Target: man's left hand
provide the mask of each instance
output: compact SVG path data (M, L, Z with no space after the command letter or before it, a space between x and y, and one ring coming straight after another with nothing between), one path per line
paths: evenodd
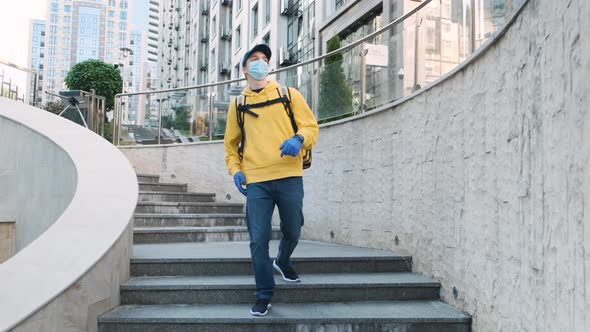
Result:
M279 149L281 150L281 158L285 155L292 156L297 156L301 148L302 144L302 142L300 138L296 136L294 136L284 141L281 145Z

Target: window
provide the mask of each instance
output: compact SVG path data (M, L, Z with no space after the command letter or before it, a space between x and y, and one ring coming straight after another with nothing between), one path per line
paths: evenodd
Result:
M71 28L66 26L64 26L63 31L64 34L70 34L71 32Z
M64 12L71 12L72 10L72 9L71 5L64 5Z
M125 31L127 30L127 23L122 21L120 23L120 30Z
M63 18L63 22L67 24L70 24L71 22L71 16L64 16Z
M50 17L50 23L53 24L57 24L58 16L56 14L52 14Z
M257 36L258 32L258 4L257 4L253 7L252 12L252 39L253 39Z
M123 20L127 20L127 13L126 11L122 11L120 14L120 19Z
M234 37L235 43L235 48L236 50L240 48L241 46L241 28L239 25L236 29L235 34L235 39Z
M212 36L215 36L217 28L217 23L215 15L212 20Z
M51 12L59 12L59 4L55 3L52 3L51 6Z
M111 10L108 11L108 16L111 17L115 17L115 11Z
M109 4L108 2L109 7L114 7L115 5L115 0L109 0Z
M269 23L270 21L271 5L271 1L269 0L265 0L264 13L265 16L264 21L265 25Z
M109 20L107 24L107 27L110 28L114 28L115 26L115 25L114 21L110 20Z
M242 7L242 0L236 0L236 14L237 14L241 11Z
M263 44L270 45L270 32L266 34L263 38Z

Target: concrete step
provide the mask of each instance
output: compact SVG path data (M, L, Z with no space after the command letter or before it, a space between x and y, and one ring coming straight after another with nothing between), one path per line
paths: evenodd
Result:
M139 191L150 192L187 192L187 184L167 183L147 183L139 182Z
M440 283L418 274L408 273L348 273L344 274L300 274L302 282L296 283L284 282L280 276L276 274L276 290L272 302L296 303L329 302L420 300L439 300ZM143 305L162 304L247 304L253 301L253 294L255 290L255 281L253 275L243 275L233 276L192 276L170 277L140 277L132 278L126 283L121 286L121 304L139 304Z
M147 183L158 183L159 181L159 176L157 175L141 174L137 174L137 176L138 182Z
M204 202L215 202L215 193L183 193L165 192L161 192L139 191L139 202Z
M134 216L134 227L205 227L228 226L245 226L245 214L163 214L144 214L136 213Z
M133 242L137 244L148 243L167 243L190 242L208 242L231 241L249 241L248 229L244 226L220 226L218 227L134 227L134 237ZM274 227L271 235L272 239L279 239L282 237L279 227Z
M138 213L157 213L166 214L209 213L221 213L225 214L242 213L244 212L244 204L217 203L169 202L138 202L135 212Z
M319 303L274 303L268 314L262 317L252 317L249 312L251 304L199 305L142 305L120 306L99 318L99 332L139 332L172 331L180 332L191 331L214 331L265 332L275 331L286 332L307 331L311 332L330 331L349 331L360 332L383 331L426 332L470 332L471 318L464 313L439 301L389 301L383 302Z
M131 261L131 276L142 276L233 275L247 275L252 273L249 242L234 242L184 243L138 244L133 246L133 255ZM406 254L399 254L379 250L302 240L299 243L292 256L295 270L300 274L382 272L411 272L411 257ZM270 257L276 257L279 241L271 241L269 246L270 250Z

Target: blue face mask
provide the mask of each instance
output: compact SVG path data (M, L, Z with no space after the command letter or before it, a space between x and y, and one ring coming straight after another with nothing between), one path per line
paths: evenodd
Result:
M260 60L254 61L249 64L248 68L248 72L254 79L258 80L262 80L268 75L269 71L269 67L267 63L263 60L261 58Z

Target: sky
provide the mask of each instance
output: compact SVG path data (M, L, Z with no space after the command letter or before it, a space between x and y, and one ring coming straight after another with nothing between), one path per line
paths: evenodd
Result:
M1 0L0 11L0 59L6 61L11 62L24 67L28 67L28 53L29 25L30 19L46 19L48 0ZM149 1L145 0L131 0L130 5L132 12L129 16L131 23L135 25L137 29L147 31L147 21L149 5ZM24 89L25 74L10 68L0 65L0 74L5 67L7 76L17 76L13 79L24 83L19 83Z
M47 4L48 0L25 0L9 1L3 0L0 10L0 59L6 61L11 62L24 67L28 66L28 47L29 25L30 19L35 18L44 19L46 15ZM21 89L25 88L26 74L4 66L0 64L0 72L5 68L7 77L13 77Z

